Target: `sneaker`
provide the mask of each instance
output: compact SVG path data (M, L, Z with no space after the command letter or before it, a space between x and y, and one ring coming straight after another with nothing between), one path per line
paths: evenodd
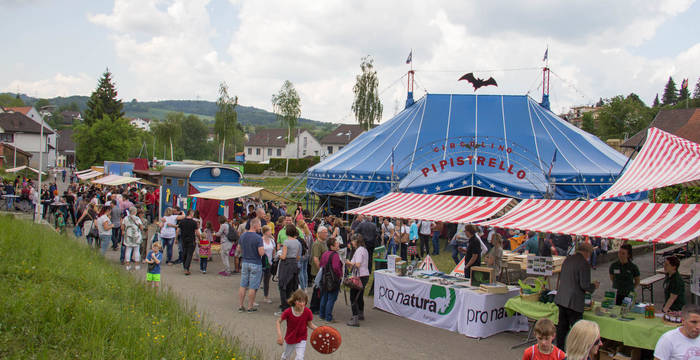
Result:
M247 312L250 313L258 311L258 308L254 307L249 309L248 308Z
M253 305L255 307L259 307L259 303L254 302Z
M188 270L185 270L184 274L186 275L190 275L192 273Z
M242 307L239 307L238 310L239 313L242 313L246 310Z
M131 270L131 266L126 266L126 270L129 271Z
M204 269L202 273L205 274L208 272L205 270Z
M135 268L135 270L140 270L141 266L140 268L140 265L136 265Z
M326 323L333 324L337 323L337 320L333 319L329 320L324 320Z
M263 301L268 304L271 304L272 302L272 300L270 299L264 299Z
M226 271L222 271L218 273L218 275L225 276L230 276L230 273Z
M278 311L273 314L275 316L280 316L282 315L282 311Z

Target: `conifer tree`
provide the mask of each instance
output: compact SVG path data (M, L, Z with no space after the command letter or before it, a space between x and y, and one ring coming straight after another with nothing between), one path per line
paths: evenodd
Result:
M700 78L698 78L698 82L696 83L695 88L693 94L693 99L700 99Z
M663 101L663 105L672 105L676 103L678 99L677 93L678 94L676 86L674 81L671 76L669 79L666 85L663 96L662 101Z
M658 93L657 93L652 105L653 108L659 107L660 105L660 103Z
M92 126L96 121L102 119L105 115L113 121L124 116L123 108L123 104L121 100L117 98L118 93L112 79L112 75L108 68L106 69L99 81L96 89L91 95L87 103L87 107L85 113L85 122L88 126Z

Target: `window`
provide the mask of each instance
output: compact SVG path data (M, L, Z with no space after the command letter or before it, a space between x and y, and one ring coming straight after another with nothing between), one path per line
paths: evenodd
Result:
M172 179L170 178L166 178L166 185L172 185Z
M314 155L317 156L319 155L319 152L318 151L314 151Z
M308 142L308 138L306 137L304 137L303 140L303 147L307 147Z
M339 146L338 151L340 151L343 147L344 146Z
M282 150L278 148L276 152L277 156L281 156L282 152Z
M15 142L14 141L13 136L14 138L14 134L10 133L0 133L0 142L11 143Z
M267 150L267 154L268 156L272 156L272 148L268 148Z
M301 154L305 157L307 155L307 151L305 150L303 150L303 154Z
M332 154L333 152L333 146L327 146L327 148L328 154Z
M178 179L178 187L184 187L184 179Z
M260 155L261 153L261 149L260 148L256 148L256 155Z
M247 150L248 155L252 155L252 148L250 147L249 146Z

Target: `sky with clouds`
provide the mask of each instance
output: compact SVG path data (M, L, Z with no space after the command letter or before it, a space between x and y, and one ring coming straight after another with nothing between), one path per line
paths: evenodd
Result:
M271 110L270 97L279 90L285 80L290 80L301 95L303 117L330 122L354 122L351 110L352 90L362 57L371 54L378 72L385 121L402 108L406 97L406 58L412 49L415 73L415 98L426 93L474 93L468 83L456 81L464 73L474 71L478 77L496 77L499 86L479 89L482 94L527 94L540 100L544 50L549 47L552 110L558 112L607 97L634 92L649 104L671 75L678 85L683 78L689 78L691 89L700 77L700 5L693 0L535 1L376 1L170 0L59 1L43 0L0 0L0 30L5 34L0 59L0 91L20 92L37 97L89 95L106 67L112 71L121 99L142 101L174 99L216 100L219 82L225 81L241 104Z

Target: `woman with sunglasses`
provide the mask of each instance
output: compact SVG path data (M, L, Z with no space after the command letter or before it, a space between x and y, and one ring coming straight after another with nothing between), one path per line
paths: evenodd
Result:
M587 360L594 359L602 343L598 324L594 322L585 320L579 320L573 326L566 339L566 354L568 360Z

